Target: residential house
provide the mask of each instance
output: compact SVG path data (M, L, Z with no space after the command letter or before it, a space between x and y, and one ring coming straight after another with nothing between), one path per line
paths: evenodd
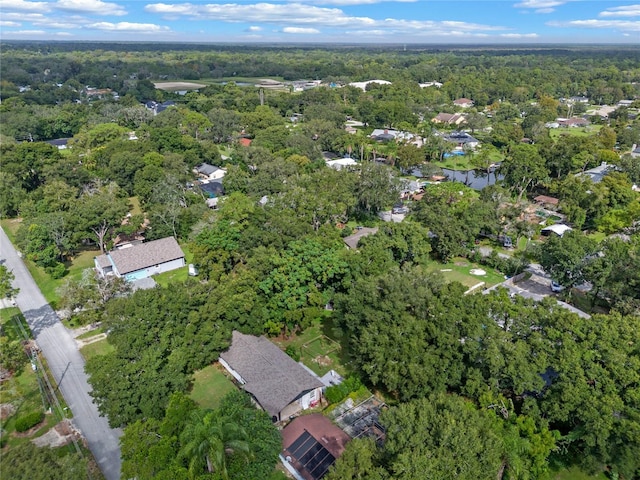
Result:
M592 182L597 183L601 182L602 180L607 174L616 169L615 165L610 165L603 161L600 166L578 173L576 176L584 176L590 178Z
M617 106L622 107L630 107L634 102L634 100L624 99L622 100L620 100L617 104Z
M94 263L97 273L103 277L111 275L124 278L129 281L137 280L185 266L185 255L174 237L167 237L162 239L139 244L129 244L94 258Z
M453 105L463 108L469 108L473 106L474 106L474 102L470 99L466 98L460 98L453 101Z
M369 137L378 141L387 142L392 140L399 141L410 141L414 140L415 136L414 134L407 132L390 129L374 129Z
M378 230L378 227L371 228L365 227L359 227L356 229L356 233L346 237L343 240L348 247L353 250L357 249L358 243L363 237L375 234Z
M215 198L220 197L224 195L224 189L223 184L221 179L216 179L212 180L204 180L194 183L203 193L206 197L211 198Z
M578 117L574 117L570 118L557 118L557 122L561 127L576 128L580 127L584 127L590 124L588 120Z
M234 330L230 349L220 354L219 361L242 386L244 390L251 394L259 406L270 414L274 422L286 420L301 411L315 406L321 401L323 383L266 338L246 335Z
M550 206L553 207L557 207L559 202L559 199L553 197L542 195L537 196L533 199L536 203L544 207Z
M425 88L434 86L435 87L440 88L444 85L442 83L435 81L430 81L432 82L420 83L419 85L421 88Z
M238 144L243 147L248 147L251 145L252 141L252 140L248 138L243 137L238 140Z
M546 227L541 230L541 235L546 236L550 236L548 235L554 234L561 237L568 231L572 230L572 228L566 225L562 224L555 224Z
M361 89L361 90L366 91L366 87L370 84L387 85L391 84L391 82L384 80L368 80L370 81L360 82L355 82L349 83L350 86Z
M640 157L640 146L634 144L630 153L633 158L637 158Z
M585 104L589 103L589 98L585 96L573 96L568 99L567 98L567 103L581 103Z
M71 138L58 138L60 139L55 139L46 141L45 143L47 143L58 148L59 150L63 150L68 148L68 143L70 139Z
M442 112L435 116L431 121L434 123L437 123L449 125L453 125L457 126L461 124L467 122L464 114L457 113L453 114Z
M465 132L454 131L448 134L444 134L442 138L449 142L455 143L456 145L455 150L474 149L478 147L480 143L476 138Z
M330 468L342 454L351 437L333 423L324 415L318 413L314 414L301 416L295 419L282 430L283 448L280 458L287 469L293 474L294 478L301 478L305 480L318 480L324 477Z
M226 173L226 170L216 166L211 165L207 163L203 163L194 168L194 172L203 178L210 180L222 179Z
M357 165L357 163L354 159L347 157L343 158L334 160L329 160L325 161L327 166L336 170L340 170Z

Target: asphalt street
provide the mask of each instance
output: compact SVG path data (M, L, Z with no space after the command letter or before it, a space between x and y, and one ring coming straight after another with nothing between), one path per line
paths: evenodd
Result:
M73 415L73 423L82 433L106 480L119 480L121 465L119 438L122 434L121 430L109 428L107 419L101 416L89 393L91 388L84 370L84 359L77 348L76 342L47 302L3 230L0 227L0 259L4 260L6 266L15 276L14 286L21 290L15 300L29 325L36 341L44 356L64 398Z

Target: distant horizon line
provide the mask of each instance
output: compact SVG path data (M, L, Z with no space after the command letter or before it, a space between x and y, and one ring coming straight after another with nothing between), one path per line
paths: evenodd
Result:
M519 48L528 47L611 47L619 46L626 47L640 47L640 42L546 42L542 41L534 42L475 42L471 43L457 42L380 42L376 43L370 42L328 42L306 41L206 41L180 40L169 41L157 40L118 40L106 39L102 40L96 39L91 40L49 39L6 39L0 38L0 42L11 43L74 44L90 43L115 44L168 44L250 46L282 45L291 46L310 46L377 47L422 47L426 46L455 47L515 47Z

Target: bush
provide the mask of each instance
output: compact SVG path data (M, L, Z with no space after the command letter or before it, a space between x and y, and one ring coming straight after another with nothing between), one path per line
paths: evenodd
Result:
M62 263L56 263L55 266L45 268L46 273L47 273L54 279L58 279L62 278L68 273L66 268L64 264Z
M300 354L296 348L292 345L286 346L285 353L297 362L301 361L300 360Z
M17 432L24 432L37 425L44 420L44 413L40 411L30 413L18 418L15 423L15 428Z
M363 386L361 382L358 378L354 376L350 376L344 380L341 384L335 386L329 387L325 390L325 397L330 404L337 403L345 399L350 393L358 391Z

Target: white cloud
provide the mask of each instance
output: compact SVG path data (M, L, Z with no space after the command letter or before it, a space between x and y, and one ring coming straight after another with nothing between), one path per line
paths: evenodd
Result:
M291 27L285 27L282 29L283 33L294 34L317 34L321 32L317 29L313 28Z
M599 16L604 17L625 17L640 16L640 5L626 5L628 6L613 7L609 8L604 11L599 13Z
M146 33L153 33L166 32L170 30L168 27L152 24L142 23L118 22L120 23L102 22L86 25L86 28L107 31L131 32Z
M22 24L18 22L8 21L0 21L0 27L20 27Z
M46 12L50 10L50 4L46 2L33 2L22 0L14 0L6 1L6 0L1 2L3 13L7 11L34 12Z
M559 6L565 4L569 0L525 0L521 2L514 5L514 7L518 8L535 9L547 9Z
M252 32L257 32L262 30L262 27L258 26L252 26L248 27L247 31Z
M66 37L73 36L74 34L67 32L56 32L55 35L57 36Z
M550 13L554 12L556 10L553 8L541 8L535 10L535 13L543 14Z
M507 38L517 39L526 38L538 38L539 35L535 33L522 34L514 33L504 33L499 35L500 37Z
M230 23L248 22L253 23L265 23L284 26L293 23L310 28L331 27L351 27L356 31L362 29L381 29L400 30L399 34L409 29L412 34L424 31L438 31L444 34L453 30L465 32L480 31L507 30L502 27L463 22L447 21L443 22L408 20L388 18L378 21L368 17L348 16L342 9L321 7L299 3L283 4L263 3L250 4L215 4L197 5L189 3L177 4L169 4L159 3L146 5L145 10L151 13L156 13L171 17L184 16L195 19L208 19Z
M13 21L19 23L29 23L33 26L57 29L71 29L76 28L91 22L84 17L76 15L68 15L64 16L64 21L60 21L59 16L45 15L37 13L7 13L2 15L3 21Z
M11 35L29 36L36 35L36 36L43 35L46 33L44 30L19 30L21 31L16 31L6 32Z
M562 22L557 21L547 22L549 26L565 28L570 27L586 28L605 29L614 29L624 31L640 32L640 21L612 20L607 20L590 19L586 20L578 20Z
M127 14L127 12L122 6L115 3L104 2L100 0L59 0L54 4L57 9L67 11L86 13L90 14L123 16Z
M322 5L350 6L361 5L368 5L386 2L409 3L413 3L419 0L310 0L312 3Z

